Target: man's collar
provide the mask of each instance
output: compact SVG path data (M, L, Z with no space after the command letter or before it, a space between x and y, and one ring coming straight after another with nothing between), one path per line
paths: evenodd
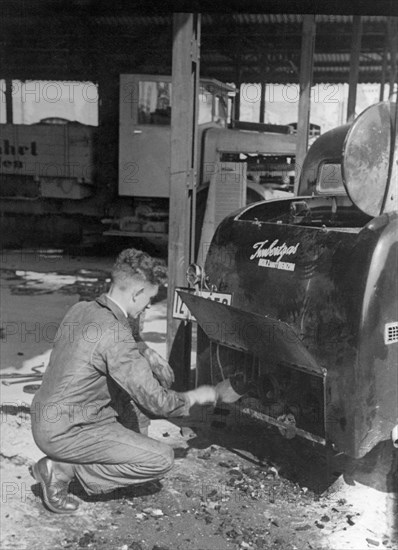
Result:
M96 300L99 304L106 307L111 310L117 319L123 322L128 318L127 314L124 308L117 302L107 294L104 293L98 298Z
M127 319L128 315L124 307L118 302L108 294L106 294L106 298L107 296L108 300L110 300L121 309Z

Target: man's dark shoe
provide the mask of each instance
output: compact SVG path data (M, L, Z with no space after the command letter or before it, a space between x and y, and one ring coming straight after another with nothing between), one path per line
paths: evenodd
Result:
M44 457L34 464L32 468L33 475L36 481L40 482L42 490L43 500L47 507L52 511L59 514L71 514L77 511L79 504L68 492L69 481L60 480L54 471L54 464L48 457Z

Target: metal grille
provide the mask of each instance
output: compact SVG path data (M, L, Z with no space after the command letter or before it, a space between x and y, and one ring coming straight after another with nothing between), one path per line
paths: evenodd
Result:
M392 323L387 323L385 326L385 332L384 334L385 344L390 344L398 342L398 322L394 322Z

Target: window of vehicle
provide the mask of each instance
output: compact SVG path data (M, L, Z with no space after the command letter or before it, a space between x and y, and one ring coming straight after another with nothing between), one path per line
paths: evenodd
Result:
M213 96L211 92L205 86L201 85L199 94L198 117L198 124L210 123L213 119Z
M138 88L138 124L166 125L170 125L171 121L172 86L171 82L155 81L140 81ZM208 84L200 84L198 100L198 123L203 124L213 122L221 125L226 126L228 114L227 109L227 102L226 98L219 94L217 89L214 85Z
M139 81L139 88L138 115L138 124L170 125L171 119L171 102L172 98L171 93L171 82L151 81Z

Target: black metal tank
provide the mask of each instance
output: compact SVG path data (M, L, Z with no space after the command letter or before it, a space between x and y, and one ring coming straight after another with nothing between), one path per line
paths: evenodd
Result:
M252 383L252 395L258 399L260 416L272 423L289 415L293 417L297 433L323 443L328 443L354 457L363 456L380 441L391 437L391 432L398 423L398 324L397 269L398 262L397 159L395 108L386 102L372 107L354 122L326 133L314 143L303 164L298 197L257 203L230 215L220 224L214 236L206 259L205 270L213 289L231 295L231 305L226 305L188 294L181 295L211 342L218 346L217 360L224 364L228 375L242 368L248 355L254 359L243 368L246 379Z

